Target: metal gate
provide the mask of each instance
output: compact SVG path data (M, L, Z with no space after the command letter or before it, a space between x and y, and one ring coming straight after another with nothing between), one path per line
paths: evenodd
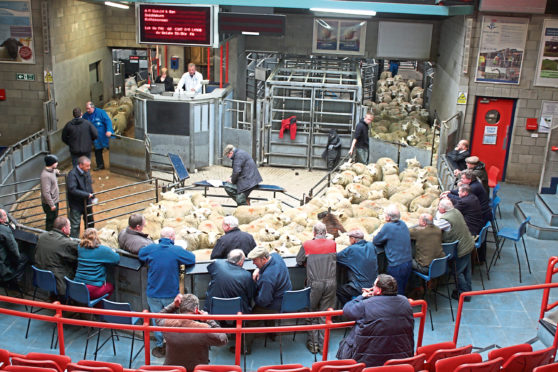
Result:
M360 99L362 95L360 72L354 63L349 69L346 62L327 60L322 64L310 60L306 64L300 61L284 61L275 69L266 82L267 112L264 139L265 152L264 157L269 165L311 168L326 168L326 164L321 155L325 148L329 129L336 129L341 138L343 151L348 150L352 131L360 116ZM296 115L296 133L293 128L281 132L282 120Z
M258 147L257 134L255 131L253 116L253 101L247 101L235 100L231 98L232 94L223 100L222 109L222 140L220 141L221 147L216 151L222 156L222 151L227 144L231 144L238 148L240 148L252 155L256 159L258 158L255 151ZM225 165L231 165L230 158L222 157L222 164Z

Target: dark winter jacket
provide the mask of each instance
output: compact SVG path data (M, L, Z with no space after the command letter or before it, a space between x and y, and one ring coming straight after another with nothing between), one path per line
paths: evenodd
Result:
M385 252L388 263L388 265L392 267L406 263L411 262L412 258L412 250L409 230L404 222L400 220L393 222L389 222L383 225L381 229L373 239L373 243L376 248L376 253L380 253Z
M354 137L357 141L355 147L359 148L363 148L367 150L369 149L369 128L368 124L364 121L364 118L359 121L357 125L354 133Z
M207 270L211 277L206 296L206 300L204 308L207 312L212 313L211 302L211 297L228 298L241 297L241 311L244 313L251 313L252 302L256 292L256 285L252 278L252 274L241 267L225 260L217 260L207 266Z
M97 130L91 122L80 117L81 118L75 118L66 124L62 132L62 141L69 146L71 154L78 155L90 153L94 142L97 137Z
M225 259L230 251L234 249L241 249L244 253L247 256L250 251L255 247L256 247L256 243L252 235L237 228L233 228L227 232L220 238L217 241L212 251L210 259L217 259L221 258Z
M233 172L231 178L231 183L236 184L238 193L244 192L253 188L262 182L262 178L257 168L257 165L248 153L239 149L235 149L234 152L232 159L231 157Z
M447 153L446 157L449 163L453 170L456 169L462 170L466 169L466 164L465 159L470 156L470 154L469 150L460 151L455 149Z
M487 194L488 195L489 194L488 177L486 169L484 163L479 161L476 166L472 169L473 172L477 178L481 183Z
M335 129L330 129L328 136L327 144L325 149L321 156L327 163L327 170L332 170L336 167L339 162L341 154L341 141L339 135Z
M357 289L368 288L372 287L377 275L377 259L373 244L364 240L360 240L354 244L349 246L337 254L337 263L347 267L349 269L348 276L348 282L352 284Z
M367 298L360 296L346 304L343 309L343 314L347 319L357 321L347 337L340 342L337 354L337 359L354 359L360 363L365 363L367 367L380 366L390 359L399 359L414 356L414 322L412 309L407 298L401 295L389 296L380 295Z
M285 292L292 290L292 286L289 275L288 269L285 263L279 254L275 253L271 253L269 262L265 266L260 269L260 277L256 284L257 286L257 295L255 299L255 304L257 306L271 310L280 311L283 297Z
M478 235L484 225L483 221L483 217L479 201L475 195L471 194L462 197L456 196L450 193L448 195L454 206L454 207L460 211L464 218L470 233L474 236Z
M19 249L11 228L6 224L0 223L0 282L7 282L13 279L17 273L17 264L20 257Z
M128 251L135 254L138 254L140 249L144 247L153 243L153 241L149 238L147 234L134 230L129 227L125 228L127 229L121 231L118 237L118 242L121 249Z
M480 181L477 180L469 184L470 188L470 194L474 195L477 197L480 204L482 216L483 216L483 227L487 222L492 220L492 210L489 202L489 198L482 185ZM458 196L458 188L451 190L451 195Z
M68 174L66 182L67 194L67 198L70 209L79 211L83 213L85 209L84 201L87 201L90 205L89 194L93 194L91 177L89 172L82 172L76 165Z

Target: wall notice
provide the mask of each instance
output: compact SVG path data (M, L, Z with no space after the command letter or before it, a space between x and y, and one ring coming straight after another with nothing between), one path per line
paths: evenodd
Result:
M539 86L547 86L554 87L558 86L558 20L554 19L546 19L544 22L539 49L539 53L534 85Z
M519 84L528 28L528 18L505 17L483 16L481 37L476 72L476 82L500 83L511 84Z
M313 52L320 53L343 54L360 55L364 54L366 27L366 22L358 20L344 20L323 18L314 19L313 42Z
M0 62L7 63L14 63L35 64L35 55L33 39L32 19L31 6L30 0L11 0L7 1L0 1Z
M541 109L541 116L539 122L539 133L549 133L553 127L553 122L555 126L558 122L558 101L543 101Z

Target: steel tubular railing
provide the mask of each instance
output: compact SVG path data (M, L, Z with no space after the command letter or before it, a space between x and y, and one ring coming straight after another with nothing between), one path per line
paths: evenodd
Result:
M145 364L150 364L150 332L201 333L224 333L236 335L235 364L240 366L241 339L240 335L248 333L289 332L297 332L324 329L324 350L322 359L327 360L329 342L331 329L346 328L354 325L355 321L333 323L332 318L343 314L343 310L331 310L316 312L265 314L212 315L188 314L151 313L146 310L139 312L118 311L93 308L63 305L57 301L52 303L35 301L5 296L0 296L0 302L29 306L36 308L55 310L54 316L0 307L0 314L45 321L56 323L58 332L58 345L60 354L65 356L64 325L72 325L84 327L106 328L120 330L138 331L143 333L145 345ZM151 319L179 319L236 321L236 328L191 328L154 326L150 325ZM101 322L63 317L63 312L68 312L125 317L138 317L143 319L143 325L120 324ZM325 317L325 324L300 325L271 327L243 327L243 322L255 320L303 319ZM424 300L409 300L411 306L420 306L420 311L413 314L414 318L421 318L416 348L421 346L426 317L427 305Z
M541 309L539 319L540 321L544 316L545 312L549 311L558 306L558 301L555 302L549 305L548 302L549 300L550 288L546 288L543 292L543 297L541 305ZM558 263L558 257L554 256L549 258L545 279L545 283L552 283L552 279L555 274L558 273L558 268L556 267Z

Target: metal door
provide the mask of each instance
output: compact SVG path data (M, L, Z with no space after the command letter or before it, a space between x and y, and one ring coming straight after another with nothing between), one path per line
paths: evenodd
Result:
M515 100L509 99L478 97L477 96L471 150L472 155L478 156L485 164L488 172L491 166L497 166L500 170L498 181L505 179L506 164L508 155L508 150L511 138L515 105Z
M255 127L253 117L253 101L248 101L234 100L231 93L227 98L223 100L221 116L222 114L222 137L216 150L219 158L222 159L220 164L230 166L231 160L222 156L222 151L227 144L231 144L243 150L252 155L254 159L258 158L254 151L257 147L257 133L254 133Z
M215 101L207 101L207 102L192 104L190 106L190 161L189 170L197 168L213 165L214 157L215 113Z

